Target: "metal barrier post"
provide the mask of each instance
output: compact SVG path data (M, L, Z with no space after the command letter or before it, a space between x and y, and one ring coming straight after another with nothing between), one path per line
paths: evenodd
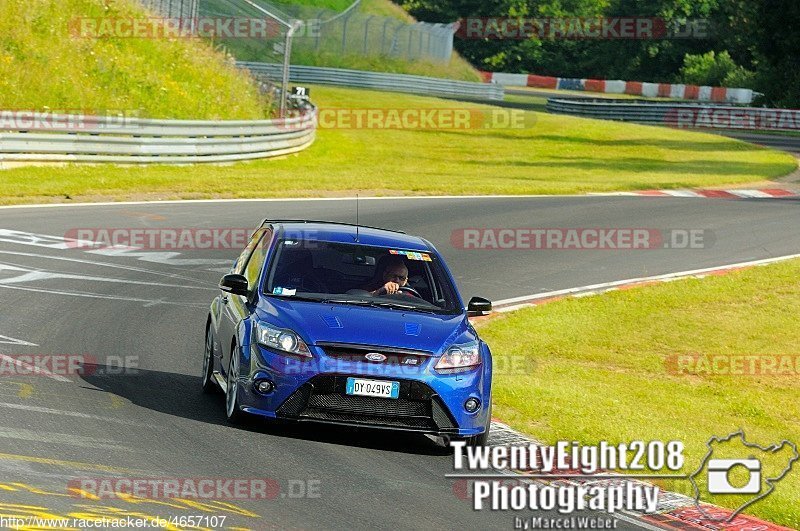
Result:
M367 54L368 47L369 27L370 21L374 18L373 16L369 16L365 21L364 42L363 50L365 55Z

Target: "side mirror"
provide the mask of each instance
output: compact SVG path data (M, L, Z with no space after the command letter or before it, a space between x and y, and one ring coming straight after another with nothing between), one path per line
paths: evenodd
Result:
M223 276L219 283L219 289L226 293L230 293L234 295L247 296L249 292L248 280L245 276L237 274L228 274Z
M492 302L484 298L478 297L474 297L469 300L467 311L467 316L470 317L480 316L489 314L492 310Z

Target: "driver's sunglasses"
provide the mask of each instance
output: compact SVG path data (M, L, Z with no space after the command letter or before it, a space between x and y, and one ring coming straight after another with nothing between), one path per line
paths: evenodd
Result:
M386 276L389 279L393 280L397 280L401 282L405 282L408 278L408 276L407 276L396 274L387 273Z

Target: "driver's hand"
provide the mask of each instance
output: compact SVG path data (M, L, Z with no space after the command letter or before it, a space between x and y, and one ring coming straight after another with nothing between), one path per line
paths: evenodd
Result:
M398 283L392 282L391 281L386 283L380 291L384 292L383 293L391 295L397 293L400 287Z

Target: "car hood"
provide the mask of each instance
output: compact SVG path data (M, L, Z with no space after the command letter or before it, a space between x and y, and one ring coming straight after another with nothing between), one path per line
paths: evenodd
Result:
M471 336L468 340L474 340L475 336L464 314L454 315L438 315L398 310L338 304L327 304L283 299L267 298L260 302L257 315L259 319L270 324L295 331L306 341L315 344L328 342L413 349L440 354L464 334Z

